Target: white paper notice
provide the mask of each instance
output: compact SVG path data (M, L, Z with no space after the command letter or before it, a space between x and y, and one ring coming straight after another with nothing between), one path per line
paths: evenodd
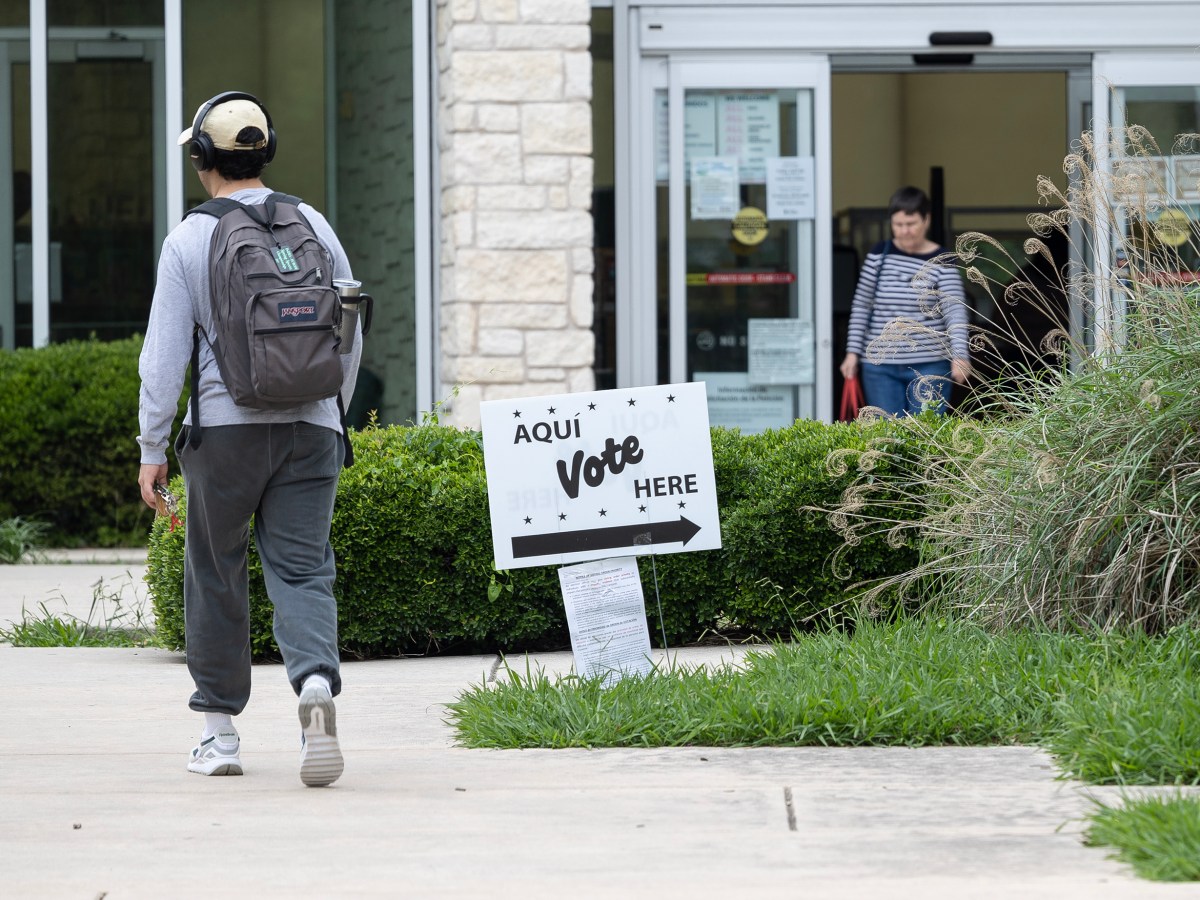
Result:
M792 318L781 319L753 318L748 320L748 380L751 385L810 384L814 382L814 332L812 323Z
M691 169L691 219L733 219L739 210L738 161L736 157L704 157L693 159Z
M778 156L780 151L779 98L775 91L752 93L733 92L720 94L717 112L718 152L722 155L736 155L740 161L742 183L762 184L766 178L765 160Z
M691 159L698 157L718 156L716 115L717 99L713 92L687 91L684 107L684 167L685 177L691 170ZM655 92L655 159L656 181L667 182L669 175L669 99L666 90Z
M594 561L558 569L575 664L576 673L583 677L603 676L606 686L626 674L646 674L653 669L643 593L635 557L622 557Z
M687 91L684 107L685 111L684 123L685 171L690 171L689 160L698 157L715 156L719 154L717 145L716 98L713 94L706 92Z
M695 377L706 382L710 424L740 429L745 434L756 434L768 429L781 428L792 425L796 418L795 387L781 385L751 385L747 373L708 373L696 372Z
M795 220L815 218L814 186L813 181L814 166L812 157L777 157L766 160L767 184L767 217L772 220Z

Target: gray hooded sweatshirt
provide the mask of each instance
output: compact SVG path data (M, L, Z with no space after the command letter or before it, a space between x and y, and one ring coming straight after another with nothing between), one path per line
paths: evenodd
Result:
M275 411L236 406L225 387L206 334L212 334L209 292L209 249L218 220L206 214L186 217L167 237L162 247L155 291L139 365L141 384L139 410L141 464L159 465L166 462L166 449L191 355L195 323L203 329L200 341L200 414L203 427L223 425L304 422L341 431L336 397ZM331 255L335 279L353 278L343 247L324 216L303 202L299 207ZM341 395L347 409L355 386L362 346L361 330L357 330L351 352L341 357L344 377ZM271 192L269 188L241 190L230 196L244 204L261 204ZM183 423L191 424L190 403Z

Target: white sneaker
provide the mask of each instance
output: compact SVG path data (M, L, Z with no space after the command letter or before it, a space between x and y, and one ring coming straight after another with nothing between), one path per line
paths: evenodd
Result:
M191 772L208 776L217 775L242 775L243 771L240 759L240 740L237 732L222 732L203 740L192 750L187 769Z
M316 787L330 785L339 778L344 768L344 762L337 739L335 706L331 695L321 687L313 686L302 690L299 701L299 718L302 729L302 742L300 776L304 785Z

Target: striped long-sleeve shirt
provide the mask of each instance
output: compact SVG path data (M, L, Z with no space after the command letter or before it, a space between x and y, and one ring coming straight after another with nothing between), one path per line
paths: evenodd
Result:
M949 265L935 266L921 272L926 263L945 251L940 249L928 254L912 255L903 252L890 242L880 242L871 249L863 265L853 301L847 336L847 352L865 356L871 361L906 364L953 358L968 359L968 315L962 281L956 268ZM885 326L899 318L918 327L904 327L901 334L890 334L881 341Z

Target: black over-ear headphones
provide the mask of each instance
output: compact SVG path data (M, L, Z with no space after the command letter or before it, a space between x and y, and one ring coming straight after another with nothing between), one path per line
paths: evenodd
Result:
M207 101L198 111L193 122L192 133L190 142L195 149L192 154L193 165L199 172L214 169L216 162L216 149L209 135L201 131L201 127L209 112L216 106L229 101L241 99L249 100L259 107L263 114L267 124L266 163L270 163L274 157L276 149L276 138L270 114L263 104L254 96L248 93L235 91L229 91L218 94Z

